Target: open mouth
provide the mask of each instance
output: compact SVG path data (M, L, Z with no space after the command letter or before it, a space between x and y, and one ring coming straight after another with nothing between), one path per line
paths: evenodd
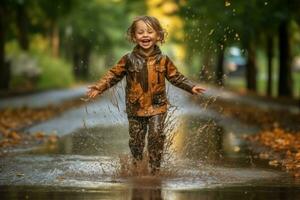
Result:
M142 42L141 43L144 45L149 45L151 41L150 39L144 39L140 41Z

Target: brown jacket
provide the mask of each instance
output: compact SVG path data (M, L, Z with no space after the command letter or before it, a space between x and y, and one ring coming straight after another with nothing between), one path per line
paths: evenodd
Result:
M129 116L151 116L166 112L168 103L166 92L165 78L174 85L191 93L192 93L192 88L196 85L191 81L189 80L179 72L169 57L162 54L158 46L156 46L153 52L150 56L146 57L141 53L139 48L137 45L130 54L129 53L122 57L119 62L106 73L96 84L100 94L117 83L126 75L126 111Z

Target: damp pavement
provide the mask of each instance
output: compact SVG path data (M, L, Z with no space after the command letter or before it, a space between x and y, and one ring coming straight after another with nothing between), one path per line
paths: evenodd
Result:
M28 94L19 96L11 97L5 97L1 99L0 100L0 109L3 108L10 107L15 108L27 106L25 107L31 107L36 108L46 106L50 104L55 105L59 104L63 101L65 101L81 97L85 92L87 86L83 85L85 86L79 86L72 88L65 89L61 89L46 91L41 92L32 94Z
M94 101L68 111L55 118L28 128L27 132L43 131L48 134L56 133L59 137L57 143L51 145L47 144L20 149L16 149L0 159L0 191L1 199L163 199L190 199L300 199L300 182L278 168L268 167L267 162L259 159L249 151L243 137L258 131L257 127L244 124L235 119L221 116L209 109L200 107L191 101L188 94L176 88L169 87L169 98L172 105L170 118L166 131L167 136L173 136L172 141L164 158L161 175L157 176L142 175L138 176L126 175L123 170L129 160L123 159L129 154L128 141L128 127L123 99L124 92L119 88L108 92L102 97ZM44 93L45 96L33 96L26 102L38 102L35 98L62 101L71 96L65 95L55 97L56 93L51 93ZM86 88L81 88L70 93L77 97L84 94ZM215 96L214 90L208 90L207 95ZM17 107L26 101L18 100L20 103L11 103ZM35 103L28 103L29 106L35 106ZM217 92L221 99L222 94Z

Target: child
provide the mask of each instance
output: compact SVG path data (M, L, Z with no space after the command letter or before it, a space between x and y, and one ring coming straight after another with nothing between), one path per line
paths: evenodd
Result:
M157 44L158 42L163 43L165 38L165 32L156 18L149 16L141 16L134 19L131 25L128 29L127 34L130 40L136 44L132 52L127 54L121 58L119 62L113 67L95 84L88 87L87 96L93 98L101 94L106 90L114 85L125 76L127 84L125 89L126 93L126 108L129 124L129 146L135 162L142 160L146 134L148 129L148 146L149 162L152 175L159 171L164 144L165 136L163 132L168 103L165 85L165 78L174 85L193 94L200 94L204 92L203 88L195 84L182 75L177 69L169 57L162 54Z

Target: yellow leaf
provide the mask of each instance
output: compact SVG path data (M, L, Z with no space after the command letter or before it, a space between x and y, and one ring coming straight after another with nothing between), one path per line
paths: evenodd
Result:
M273 161L269 161L269 165L274 166L278 166L279 164L280 163L276 160L271 160Z

